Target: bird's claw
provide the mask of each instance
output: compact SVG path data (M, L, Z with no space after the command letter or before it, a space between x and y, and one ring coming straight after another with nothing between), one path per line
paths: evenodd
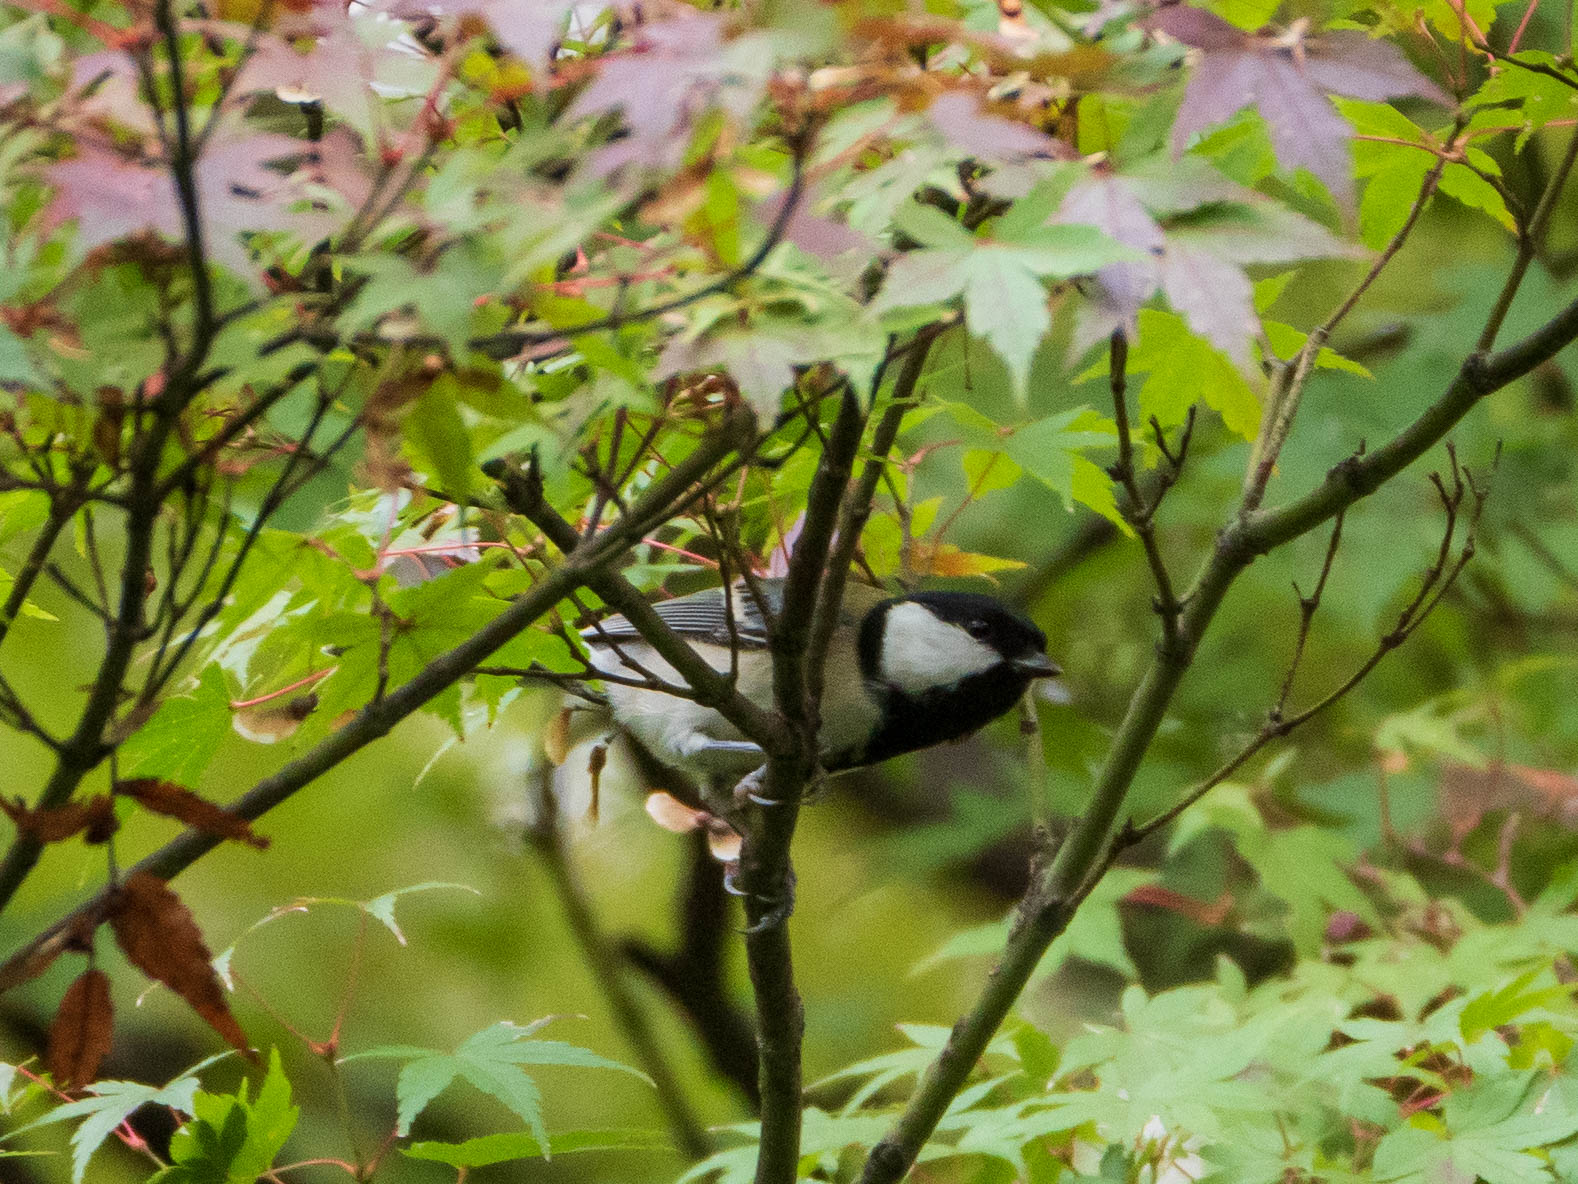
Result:
M734 791L736 804L741 805L748 803L764 808L777 808L789 804L790 799L769 797L761 792L765 782L766 770L765 764L738 781ZM799 800L802 804L817 802L825 789L828 779L827 771L817 764L808 778Z
M765 763L742 778L736 784L733 792L736 805L742 806L748 802L760 806L768 807L781 804L774 799L764 797L761 792L765 782L766 768Z
M795 879L792 871L787 874L781 897L754 893L742 886L739 881L739 868L737 863L729 865L725 872L723 886L726 892L746 900L748 913L752 902L764 907L765 911L740 932L747 936L754 936L771 930L785 923L793 911L795 902Z

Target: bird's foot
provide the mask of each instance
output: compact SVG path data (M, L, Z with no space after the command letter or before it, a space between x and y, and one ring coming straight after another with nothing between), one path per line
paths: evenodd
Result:
M743 806L748 803L765 808L775 808L789 804L789 799L769 797L763 794L767 768L763 764L738 782L734 791L734 798L737 805ZM826 786L829 775L819 763L812 769L799 800L802 804L818 802Z
M735 804L740 807L750 804L767 807L780 804L775 800L764 797L762 793L765 783L766 767L764 763L740 779L734 787L733 796Z
M787 871L781 892L770 894L754 893L740 884L738 863L733 863L725 870L724 890L745 900L747 914L757 913L756 919L741 931L746 937L766 932L786 923L794 908L795 900L795 876L792 870Z

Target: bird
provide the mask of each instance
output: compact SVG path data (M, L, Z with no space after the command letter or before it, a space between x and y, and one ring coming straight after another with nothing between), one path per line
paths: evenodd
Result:
M1062 673L1046 654L1046 636L1031 620L995 597L944 589L892 595L863 584L848 585L825 660L818 738L819 762L824 772L838 773L967 736L1012 708L1033 681ZM647 686L629 685L652 676L676 684L684 681L625 617L616 614L581 630L592 669L630 681L605 683L611 721L659 761L709 785L740 778L761 766L765 755L712 707ZM764 709L773 706L773 682L768 623L783 607L784 580L766 578L746 583L742 581L655 603L655 613L719 672L735 671L737 693Z

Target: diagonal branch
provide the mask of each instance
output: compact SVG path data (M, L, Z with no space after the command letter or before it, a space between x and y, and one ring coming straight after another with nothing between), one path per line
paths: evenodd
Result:
M640 539L651 516L667 517L687 501L692 488L722 457L747 443L748 415L729 420L665 476L650 487L629 517L602 532L594 543L579 549L474 635L429 663L406 683L358 712L346 725L242 795L227 808L243 819L253 821L356 753L388 733L394 726L469 674L491 654L543 617L593 574L616 563ZM73 935L102 921L113 891L108 887L35 938L0 966L0 992L27 980L73 940ZM190 829L128 869L169 879L225 841L219 835Z
M551 786L553 767L545 762L530 775L533 818L526 831L527 837L547 872L569 928L624 1039L651 1080L677 1147L688 1157L701 1160L711 1149L710 1141L629 980L629 972L618 949L601 926L585 886L573 862L569 846L558 819L558 805Z

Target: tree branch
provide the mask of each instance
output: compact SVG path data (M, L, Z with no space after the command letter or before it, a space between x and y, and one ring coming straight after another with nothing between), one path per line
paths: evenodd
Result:
M589 572L585 584L626 619L690 687L697 701L718 711L752 741L766 748L779 743L780 728L772 716L738 694L728 674L714 669L654 611L644 594L620 574L609 568ZM645 516L637 511L587 540L544 499L539 473L533 464L524 471L509 465L490 466L490 474L499 480L505 503L543 532L550 542L568 556L602 545L602 541L622 524L639 538L646 528ZM691 486L709 470L711 464L695 470L680 490L674 490L665 505L683 505L692 500ZM748 413L742 413L732 420L734 435L755 435ZM732 434L726 427L722 435Z
M800 533L790 557L781 609L771 631L775 707L785 720L795 743L768 755L757 809L746 828L740 858L740 878L747 917L746 952L758 1017L758 1079L761 1097L761 1133L755 1177L756 1184L793 1184L797 1180L803 1105L801 1051L804 1024L803 1009L795 983L787 922L793 892L790 851L804 789L817 772L819 704L808 695L808 649L833 535L863 433L865 419L853 391L846 388L809 492ZM836 615L839 606L828 603L821 610Z
M728 988L724 956L729 930L729 896L723 885L723 869L712 854L706 829L700 828L690 835L689 873L681 899L677 930L678 946L671 952L662 951L638 939L627 939L620 948L624 957L654 980L689 1018L716 1069L742 1092L753 1107L759 1105L755 1031L750 1019L735 1003Z
M45 523L40 527L27 556L16 573L10 590L0 610L0 644L2 644L32 588L44 570L50 553L61 532L76 512L78 503L63 490L59 495L51 495L50 507Z
M193 340L187 357L178 370L189 379L200 367L216 332L216 325L211 280L208 270L199 198L195 176L196 154L188 107L183 56L180 45L178 23L170 0L157 0L154 12L155 24L162 36L169 64L175 132L172 144L170 165L180 207L193 288L194 310Z
M860 478L844 502L822 583L808 641L806 673L807 695L813 702L820 703L826 657L839 617L849 571L871 512L877 487L880 483L905 415L913 406L913 398L933 342L947 326L939 325L920 330L904 349L904 364L895 380L891 402L873 434L870 454ZM873 399L878 393L874 384Z

